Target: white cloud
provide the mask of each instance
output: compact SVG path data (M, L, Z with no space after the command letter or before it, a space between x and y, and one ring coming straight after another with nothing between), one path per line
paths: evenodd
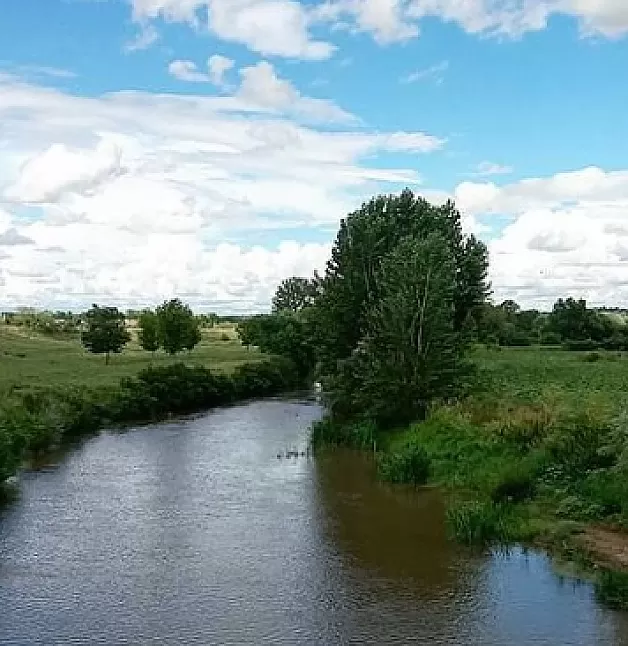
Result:
M444 60L429 67L417 70L401 78L400 81L405 84L410 84L425 80L433 80L438 84L442 83L444 76L444 72L449 68L449 61Z
M225 74L233 68L235 64L233 60L224 56L217 54L210 56L208 61L209 77L211 82L218 87L225 87Z
M31 158L22 168L16 181L5 190L5 197L16 202L29 203L43 203L56 201L65 191L92 191L101 183L123 171L121 160L121 152L114 142L102 139L94 150L71 149L62 144L53 144L43 152Z
M241 83L236 96L246 102L262 108L284 112L291 112L322 121L329 121L350 122L355 121L355 117L328 100L305 97L288 81L278 77L272 65L264 60L258 64L240 69Z
M128 53L147 49L160 39L160 35L157 29L153 25L147 24L149 25L142 25L139 32L134 39L126 44L123 49Z
M299 125L282 92L307 112L315 103L285 88L268 65L252 67L244 96L218 97L120 92L94 98L73 96L56 90L5 80L0 87L0 121L3 125L3 150L0 192L12 199L0 213L0 234L12 228L34 244L3 246L1 301L9 307L22 304L77 306L106 300L124 305L151 303L178 293L198 308L264 310L277 283L290 274L309 274L314 267L324 267L329 245L289 242L298 228L300 239L315 229L317 239L331 240L339 219L375 192L396 190L403 185L417 185L421 180L413 168L378 168L376 161L379 151L426 152L440 147L444 142L427 134L329 130ZM252 106L252 98L266 105Z
M628 245L624 242L628 232L628 170L606 172L598 168L593 167L542 178L533 178L502 186L489 183L463 182L455 191L456 204L469 215L480 218L497 214L508 218L507 225L502 231L495 231L490 242L491 272L497 300L512 298L526 305L549 309L558 296L575 295L584 297L595 304L622 304L628 300Z
M130 0L135 20L144 25L152 19L160 17L170 21L188 22L198 30L206 28L222 40L239 43L260 54L324 61L335 52L335 46L324 40L316 40L312 35L313 28L326 24L332 33L339 29L368 33L380 44L400 42L419 37L422 19L433 18L455 23L468 33L504 37L518 37L527 32L545 29L552 15L566 15L577 20L584 35L601 35L612 38L628 34L628 4L623 0L321 0L314 2L291 0Z
M186 82L197 83L210 82L210 78L208 74L199 71L195 63L191 61L183 60L173 60L168 67L168 71L170 75L179 80Z

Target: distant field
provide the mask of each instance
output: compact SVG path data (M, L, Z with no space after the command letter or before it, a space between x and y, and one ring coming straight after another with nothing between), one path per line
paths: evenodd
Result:
M240 344L233 326L219 326L203 331L203 341L191 352L184 352L172 358L158 351L153 358L150 353L141 350L135 341L130 342L121 354L111 356L110 364L106 367L104 355L93 355L84 350L78 339L67 340L50 338L21 328L0 325L0 393L5 392L12 387L59 385L70 384L94 386L116 384L122 376L131 376L151 364L162 365L180 361L203 365L218 371L229 372L242 363L253 360L259 355L253 350L248 350Z
M569 352L559 349L533 347L529 348L503 348L499 351L493 350L475 351L475 358L490 377L491 393L508 399L532 401L540 399L555 399L567 404L581 404L586 400L608 409L615 409L626 404L628 393L628 353L608 352Z

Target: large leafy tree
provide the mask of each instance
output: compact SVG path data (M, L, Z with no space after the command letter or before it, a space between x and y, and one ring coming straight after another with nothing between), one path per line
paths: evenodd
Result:
M200 339L200 334L198 330L198 324L191 309L179 299L175 298L165 302L157 308L156 312L159 334L159 342L166 352L173 355L185 349L192 349Z
M274 312L287 311L297 312L313 304L317 294L318 279L316 275L313 279L298 277L286 278L278 287L272 301Z
M455 268L453 299L454 330L460 332L468 328L469 320L478 317L489 290L487 280L488 259L485 245L472 236L466 237L462 234L461 217L451 200L438 207L406 190L399 195L379 196L372 199L341 222L316 302L316 344L322 372L333 375L337 369L338 361L349 357L365 335L367 318L372 307L379 300L379 286L376 279L383 259L408 237L418 240L424 239L433 233L439 235L450 252Z
M85 315L86 327L81 336L82 343L88 351L97 354L105 354L107 365L109 362L110 353L120 353L126 344L130 340L130 336L125 326L125 315L115 307L99 307L95 303Z
M350 357L340 362L340 371L330 380L332 412L341 418L365 416L385 426L422 417L432 399L456 395L465 367L462 352L462 335L455 330L456 263L451 247L440 233L431 233L424 238L406 237L384 257L372 280L379 296L366 313L364 321L364 335Z

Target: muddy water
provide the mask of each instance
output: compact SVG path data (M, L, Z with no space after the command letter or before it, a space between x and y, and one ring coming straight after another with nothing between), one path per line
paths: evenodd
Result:
M589 586L556 576L544 556L516 551L508 555L470 553L445 541L442 505L437 494L385 487L375 484L368 459L346 451L318 457L276 458L285 449L305 449L309 424L321 413L315 402L275 400L224 409L193 419L96 437L71 453L55 468L22 476L22 497L0 516L0 644L371 644L628 646L628 616L599 608Z

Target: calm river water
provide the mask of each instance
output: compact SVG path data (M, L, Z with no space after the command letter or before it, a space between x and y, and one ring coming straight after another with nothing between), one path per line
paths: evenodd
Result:
M321 414L315 402L294 399L259 402L215 411L197 418L95 437L67 456L57 468L22 476L22 498L0 516L0 644L200 644L204 645L315 644L408 644L494 646L628 645L628 615L600 609L589 586L556 576L544 557L536 554L474 555L445 541L442 506L436 494L394 489L375 484L367 459L345 451L315 458L277 459L277 452L306 446L309 424Z

